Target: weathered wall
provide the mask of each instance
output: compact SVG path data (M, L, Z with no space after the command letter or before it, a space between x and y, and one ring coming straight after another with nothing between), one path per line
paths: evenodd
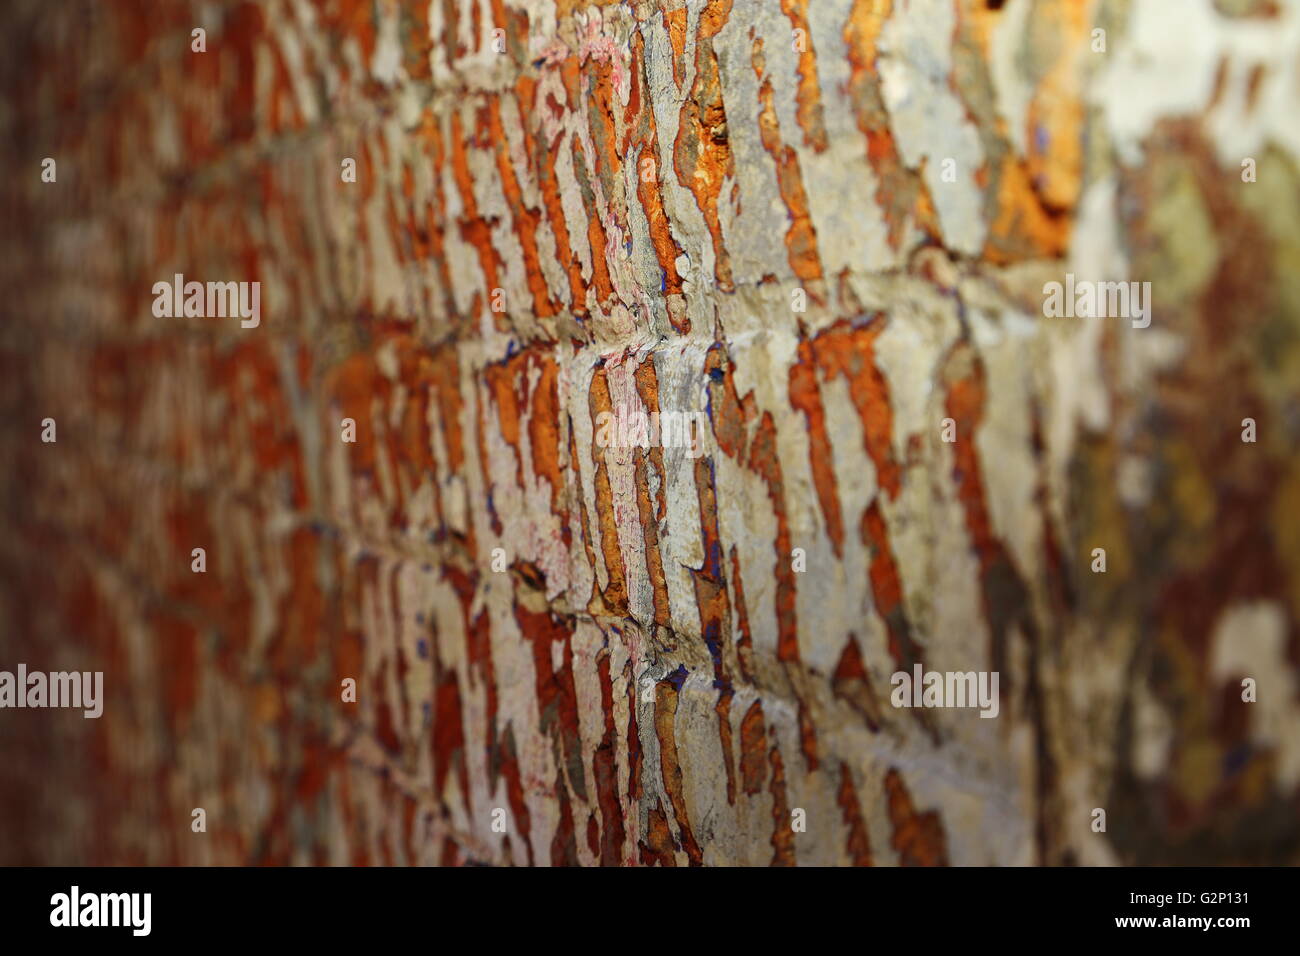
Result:
M11 3L4 63L3 495L0 665L103 670L107 699L101 720L55 711L0 711L0 862L189 863L879 864L1300 862L1300 218L1300 5L1282 0L419 0L54 4ZM1000 715L891 707L890 674L914 665L1001 673ZM1043 285L1066 276L1152 281L1152 322L1044 316ZM154 317L151 288L173 277L261 282L262 320ZM619 407L707 413L704 451L600 447L597 415ZM1258 702L1241 702L1241 678L1258 680ZM57 159L57 182L41 182L41 158ZM207 833L191 832L192 808L207 810ZM191 51L191 28L207 29L206 52Z

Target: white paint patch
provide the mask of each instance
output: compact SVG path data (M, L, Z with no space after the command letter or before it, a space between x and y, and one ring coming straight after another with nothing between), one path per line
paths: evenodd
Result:
M1241 158L1260 150L1270 139L1281 143L1293 153L1300 151L1300 124L1295 123L1294 102L1298 69L1295 51L1300 45L1300 9L1283 4L1279 18L1267 21L1222 18L1214 9L1211 0L1142 0L1131 5L1132 15L1125 31L1116 40L1092 90L1091 100L1101 108L1111 137L1124 164L1139 165L1143 140L1161 118L1201 114L1210 104L1220 63L1226 60L1228 66L1223 96L1204 120L1224 166L1237 167ZM1257 64L1268 67L1255 110L1246 110L1246 93L1250 72Z
M936 209L949 247L974 255L982 246L986 230L982 217L983 193L973 177L985 161L977 133L950 85L952 69L951 43L954 27L954 6L951 0L903 0L881 31L877 67L881 76L883 97L892 120L892 128L905 164L918 169L924 162L924 177ZM942 181L944 159L956 160L956 182Z
M990 67L999 112L1006 121L1009 137L1019 155L1024 155L1028 149L1027 110L1034 91L1024 77L1021 62L1021 54L1028 42L1026 27L1032 0L1009 0L1003 7L992 33Z
M387 8L387 16L382 16L377 30L376 43L371 63L371 71L376 80L385 84L393 84L402 78L404 72L401 66L401 47L398 36L398 16L396 8Z
M1252 677L1256 682L1257 700L1253 703L1240 702L1240 706L1250 708L1250 733L1252 741L1274 750L1276 763L1275 785L1280 793L1291 793L1300 781L1300 735L1295 731L1300 724L1300 708L1296 701L1296 679L1286 659L1287 613L1278 603L1269 601L1234 605L1221 616L1213 634L1211 654L1211 675L1218 682Z

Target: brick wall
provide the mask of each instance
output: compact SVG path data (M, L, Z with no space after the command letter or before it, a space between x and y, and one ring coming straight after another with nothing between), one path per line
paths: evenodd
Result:
M0 863L982 864L1300 862L1300 412L1300 144L1295 135L1300 9L1294 2L987 0L344 0L50 4L27 0L6 12L3 266L0 666L104 672L104 714L0 710ZM1000 713L891 706L891 674L925 670L999 672ZM1151 281L1151 323L1044 315L1044 285L1065 279ZM155 315L155 282L259 282L261 319ZM644 447L602 432L602 413L701 415L695 447Z

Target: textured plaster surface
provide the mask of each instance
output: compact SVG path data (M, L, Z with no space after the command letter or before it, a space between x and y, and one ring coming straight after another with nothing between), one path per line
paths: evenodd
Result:
M108 702L102 721L33 713L1 720L0 860L97 863L980 864L1300 862L1300 419L1299 4L1197 0L674 0L588 3L569 0L269 0L259 3L13 5L6 89L3 371L6 532L0 540L3 663L104 670ZM153 317L151 284L173 277L262 282L262 323ZM891 673L926 669L1001 673L1001 714L891 707ZM1153 282L1152 322L1044 316L1042 287L1065 276ZM703 413L702 450L599 447L596 419L616 408ZM39 181L43 156L58 158L58 184ZM37 441L45 416L58 420L57 445ZM1245 676L1259 681L1259 704L1239 702ZM210 832L190 834L190 809L202 806ZM190 51L192 27L207 28L207 53ZM357 679L357 703L340 701L342 678ZM207 573L190 572L193 547L206 548ZM339 441L342 418L357 422L356 444ZM1095 547L1107 549L1107 573L1089 571Z

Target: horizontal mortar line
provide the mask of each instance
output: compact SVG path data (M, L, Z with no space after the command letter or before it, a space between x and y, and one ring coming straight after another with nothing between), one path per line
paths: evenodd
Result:
M932 289L936 287L902 267L886 267L877 269L848 268L830 277L824 277L810 283L801 281L793 272L786 273L774 282L768 282L762 277L736 282L736 290L731 293L723 293L714 282L695 286L693 290L684 294L688 303L701 297L708 302L726 302L746 290L780 289L779 299L784 299L788 290L810 287L826 287L845 274L864 280L896 280L905 286L910 285ZM414 294L427 293L433 300L432 304L438 304L438 298L454 297L459 286L443 286L434 271L439 261L430 256L405 265L401 269L408 281L430 280L415 289L405 289ZM962 275L963 280L978 280L1005 297L1014 301L1014 295L997 281L996 269L986 268L979 260L958 258L958 263L968 263L975 270ZM643 297L666 304L669 296L666 291L650 286L640 290ZM554 317L543 319L532 312L526 310L518 320L538 324L554 321ZM439 310L438 315L416 315L413 319L456 321L459 317L447 315ZM53 226L95 222L94 218L79 212L77 217L61 224L57 220ZM318 216L314 213L310 213L322 226L316 231L322 235L329 235L328 217ZM1027 260L1020 267L1033 264L1060 265L1060 261L1051 259ZM299 267L291 268L287 263L278 268L279 272L291 273L302 272ZM358 249L353 251L350 259L357 261L363 259ZM318 251L327 254L336 248L332 243L328 243L328 247ZM485 294L487 285L475 286L473 290ZM770 304L774 309L782 304L775 299L763 304ZM562 298L565 290L551 290ZM520 310L512 310L505 315L519 315ZM633 302L624 306L633 309L639 303ZM356 308L361 308L361 300L357 298ZM814 312L822 308L813 303ZM477 316L469 316L467 320L477 320ZM566 311L572 316L572 305ZM451 229L453 224L446 224L445 229ZM359 274L369 274L361 268ZM466 320L466 316L460 316L460 320ZM615 302L622 302L614 296Z
M262 325L253 329L225 329L215 334L204 330L202 324L223 322L237 324L237 317L219 318L162 319L177 323L175 332L167 331L165 336L153 333L101 336L83 332L80 324L66 319L45 320L40 326L34 322L24 324L0 323L0 342L19 334L18 329L33 330L27 334L36 339L46 338L51 328L63 333L70 339L88 339L110 345L148 343L172 336L189 335L195 339L226 345L240 344L241 336L272 327L272 320L263 316ZM307 339L304 333L335 329L343 331L386 320L379 316L361 317L361 304L354 309L335 312L317 312L318 327L313 328L300 323L290 331L275 331L276 340L312 345L317 339ZM416 339L431 348L455 344L480 344L485 350L490 343L482 337L458 337L456 325L478 322L476 318L464 316L395 316L394 321L409 321L414 327L423 322L446 322L449 326L446 338L430 340L421 336ZM891 281L905 288L934 288L917 284L925 281L897 269L878 272L857 272L849 274L862 279ZM700 331L665 339L662 348L651 348L647 352L667 351L684 344L717 344L717 339L701 327ZM822 311L822 320L829 324L882 311L893 321L905 321L912 317L867 306L863 311L851 313L835 309ZM745 334L750 338L769 331L773 334L797 333L804 316L818 317L817 310L806 313L791 313L791 325L751 331ZM593 339L535 339L522 342L526 347L540 345L564 348L576 341L591 346L599 344ZM740 287L733 294L712 290L704 301L716 305L744 292L761 288L762 282ZM651 328L644 327L627 334L625 345L642 344L655 335ZM901 305L932 305L920 294L901 298ZM521 316L517 321L536 327L555 320L531 316ZM504 355L510 350L511 342L506 338L492 354ZM996 278L982 274L969 277L996 286ZM929 317L922 315L915 320L920 324L929 324ZM1007 307L1018 306L1018 302L1007 295ZM665 294L656 292L651 297L666 302ZM586 320L588 325L603 322L603 318ZM29 314L40 309L28 308L21 310ZM16 311L11 302L6 311ZM618 349L615 344L605 354ZM51 307L52 312L63 311ZM729 339L726 344L735 344Z
M454 540L457 531L449 530L442 541L430 541L425 533L417 532L409 537L410 549L403 549L401 539L376 539L363 527L357 526L328 513L295 509L275 500L261 500L255 497L256 488L234 487L220 484L202 485L185 484L178 475L179 471L149 456L124 452L118 443L94 435L89 442L108 458L126 462L128 467L160 473L163 480L173 479L181 491L213 498L222 504L240 506L256 514L266 528L269 512L285 523L276 533L284 535L307 527L324 537L333 537L341 543L395 562L426 564L436 562L472 571L491 564L490 552L481 558L471 555ZM569 616L582 615L593 621L627 622L627 615L594 615L562 602L559 606ZM594 579L598 579L597 568L580 561L569 561L569 567L589 570ZM432 528L430 532L435 533L444 529ZM182 557L188 558L188 550Z
M226 634L226 628L211 618L208 609L175 598L150 588L141 588L138 583L147 576L130 574L130 569L101 555L75 535L68 535L80 551L91 553L91 563L104 567L121 583L127 583L146 606L160 606L185 616L197 630ZM841 718L834 726L866 727L866 719L857 715L857 711L846 702L836 700L830 691L829 677L800 666L813 679L823 706L830 705L840 713ZM757 698L770 701L777 700L794 711L807 702L776 685L732 679L732 691L750 691ZM770 665L776 665L775 651L755 649L752 654L761 661ZM559 612L561 616L586 619L599 622L600 618L583 612ZM686 662L683 655L665 649L660 657L680 663ZM669 629L673 636L704 640L698 635L691 635ZM894 740L897 735L891 732L887 723L882 729L886 740ZM627 624L626 617L606 617L611 622ZM650 628L645 623L637 622L650 636ZM458 638L464 643L466 635L462 633ZM856 718L846 722L844 716Z
M78 551L91 556L91 564L107 567L123 583L127 583L136 595L151 603L182 612L197 625L222 632L224 628L206 605L197 605L146 584L152 575L139 572L116 558L100 553L78 532L51 525L43 525L41 531L66 543L71 541ZM643 621L626 615L603 615L576 608L561 599L549 604L549 610L560 617L591 622L604 631L602 624L627 626L633 624L651 639L657 626L651 619ZM775 697L791 703L802 702L771 683L746 681L733 673L732 680L733 690L750 690L764 697ZM357 536L351 541L363 548L393 559L395 563L430 563L414 555ZM657 662L692 663L699 655L689 656L676 651L658 649ZM677 630L670 626L663 626L673 637L693 642L693 649L698 651L703 645L702 633ZM751 654L755 662L779 667L774 650L752 648ZM813 684L829 686L830 677L801 664L799 668ZM189 555L188 550L177 558L183 564L188 563ZM480 586L491 580L484 575L479 578ZM464 567L444 558L442 564ZM342 592L341 580L332 593ZM516 600L517 588L512 588L512 601ZM417 606L421 610L433 605L426 603Z

